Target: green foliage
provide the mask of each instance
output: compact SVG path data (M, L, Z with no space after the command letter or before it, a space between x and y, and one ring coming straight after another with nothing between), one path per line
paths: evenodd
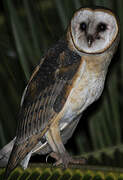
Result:
M67 0L35 0L37 1L29 0L16 1L3 0L4 10L0 15L0 82L1 86L0 93L0 100L1 104L0 109L0 149L15 136L15 130L17 123L16 115L18 111L22 93L33 70L40 60L45 51L61 37L65 30L75 9L88 5L93 5L104 6L113 10L119 15L121 30L121 42L117 53L113 59L110 67L109 68L108 78L107 78L104 92L100 100L92 106L93 111L91 111L91 107L83 116L84 120L80 122L80 126L83 127L84 121L88 123L88 128L89 136L85 131L81 132L81 128L76 131L72 141L76 146L77 152L81 153L89 151L95 151L92 156L89 156L90 164L96 164L102 157L103 165L108 165L107 159L113 164L112 157L115 159L115 166L123 167L123 164L121 160L123 157L122 152L122 131L123 123L121 118L123 114L122 110L123 104L122 92L123 88L123 44L122 46L123 38L123 13L122 9L123 5L123 1L121 0ZM91 179L92 175L90 172L86 174L77 173L71 176L71 171L65 171L62 176L60 171L58 170L53 173L49 170L40 173L37 169L34 173L26 170L19 179L34 179L34 177L38 179L64 179L81 179L80 177L84 176L83 179ZM92 179L103 179L104 174L96 173ZM109 174L106 179L115 179L113 175ZM15 178L20 175L21 171L16 171L20 173L14 173ZM113 148L108 148L106 147L113 147L118 150L114 153ZM119 179L123 179L123 175L119 175ZM69 148L70 152L74 154L76 153Z
M19 180L27 179L30 175L31 171L30 173L30 170L27 169L27 171L26 169L18 179Z
M38 168L38 169L34 167L38 167L38 164L36 164L31 166L28 168L28 172L29 172L28 176L24 177L25 172L20 168L16 168L10 175L8 179L15 180L13 179L20 180L33 180L31 179L40 180L38 179L43 180L122 180L123 178L123 173L117 169L104 168L100 169L99 168L99 167L91 167L89 170L89 167L85 169L85 167L81 166L82 167L78 169L77 167L71 167L65 170L61 170L61 168L51 167L48 164L46 169L45 171L43 167ZM3 180L4 170L2 170L4 169L0 170L0 180ZM93 169L95 168L95 170Z

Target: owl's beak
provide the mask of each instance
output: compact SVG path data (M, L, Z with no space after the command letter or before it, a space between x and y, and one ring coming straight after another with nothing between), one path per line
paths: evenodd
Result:
M93 43L94 39L92 35L88 35L87 38L88 47L91 47L92 43Z

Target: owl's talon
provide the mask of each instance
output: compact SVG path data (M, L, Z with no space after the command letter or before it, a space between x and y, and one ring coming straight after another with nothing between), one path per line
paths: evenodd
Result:
M62 154L59 154L55 152L52 152L51 154L50 152L50 156L55 159L56 159L56 162L52 165L55 166L60 166L58 165L63 164L63 167L66 169L67 168L69 164L86 164L87 160L84 158L74 158L70 156L67 152Z
M59 154L55 152L52 152L48 155L58 161L60 159L60 155Z
M48 159L50 155L49 153L46 157L46 164L48 161Z
M53 165L54 166L60 166L58 165L62 164L62 160L60 159L56 161Z

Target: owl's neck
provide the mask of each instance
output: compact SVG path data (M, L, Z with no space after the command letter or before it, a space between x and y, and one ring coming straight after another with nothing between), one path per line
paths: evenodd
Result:
M103 55L104 54L100 55L101 54L97 55L91 55L93 56L84 55L83 54L82 59L86 61L88 71L95 73L98 73L96 74L103 72L107 72L107 69L110 63L111 59L111 58L110 56L105 54Z

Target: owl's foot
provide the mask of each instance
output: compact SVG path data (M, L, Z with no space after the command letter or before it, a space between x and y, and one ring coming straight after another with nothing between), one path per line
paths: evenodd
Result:
M72 157L66 152L62 154L59 154L55 152L53 152L49 155L53 158L56 159L56 163L55 161L54 166L59 166L57 165L63 164L64 168L67 168L69 164L86 164L86 159L84 158L74 158Z

